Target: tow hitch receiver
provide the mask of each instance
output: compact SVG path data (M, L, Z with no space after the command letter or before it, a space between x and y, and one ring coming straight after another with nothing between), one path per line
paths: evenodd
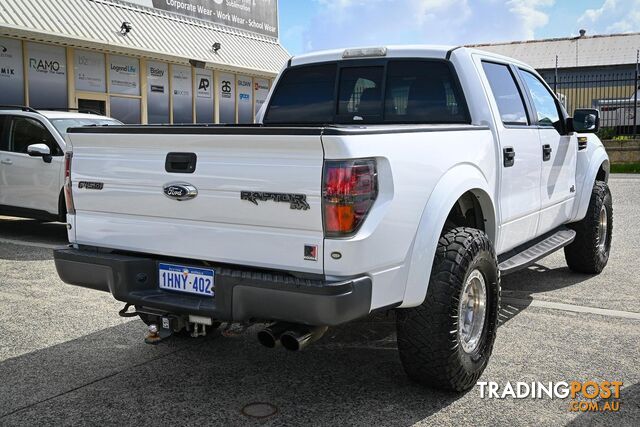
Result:
M169 328L165 328L159 329L156 324L149 325L147 334L145 338L145 343L150 344L157 344L161 341L168 338L172 335L172 330Z

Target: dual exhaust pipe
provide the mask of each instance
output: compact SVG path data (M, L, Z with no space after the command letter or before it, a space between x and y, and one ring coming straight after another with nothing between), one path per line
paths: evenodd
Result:
M279 322L271 325L259 331L257 336L260 343L266 347L271 348L275 348L280 345L290 351L298 351L321 338L327 330L328 326L323 326L315 327L289 323Z

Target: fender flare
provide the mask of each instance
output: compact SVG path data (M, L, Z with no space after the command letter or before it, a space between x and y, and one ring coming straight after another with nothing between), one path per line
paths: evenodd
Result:
M585 216L590 202L592 191L596 178L601 166L604 164L606 173L606 181L608 181L610 166L609 159L605 149L603 146L598 146L594 151L589 162L588 168L581 187L581 193L576 204L577 208L574 213L573 220L576 221L582 220Z
M497 233L497 224L494 200L487 180L483 174L476 166L469 164L460 164L450 169L443 175L434 188L423 211L412 247L408 257L408 271L403 302L400 307L413 307L421 304L425 299L433 261L439 238L449 212L459 198L469 190L477 196L485 218L485 228L489 237L495 244Z

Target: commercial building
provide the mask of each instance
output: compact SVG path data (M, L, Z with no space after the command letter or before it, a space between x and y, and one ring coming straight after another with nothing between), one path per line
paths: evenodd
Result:
M272 81L290 56L278 41L278 0L1 0L0 5L0 104L19 104L39 108L76 108L96 110L128 123L250 123L265 99Z

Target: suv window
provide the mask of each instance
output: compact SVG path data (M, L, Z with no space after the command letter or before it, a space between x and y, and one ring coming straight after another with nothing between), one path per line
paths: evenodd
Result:
M338 63L318 65L300 66L286 70L276 87L264 119L264 124L321 124L336 123L351 124L370 123L470 123L467 107L453 70L447 62L438 60L386 60L366 60L362 62L350 60L347 65L338 67ZM339 79L337 93L335 87L336 79Z
M31 118L14 116L11 120L8 141L9 142L8 151L19 153L27 153L27 147L32 144L42 143L48 145L53 155L58 154L57 144L51 134L41 122Z
M528 125L527 115L524 102L522 96L512 73L507 65L483 61L482 65L498 107L502 122L506 125Z
M0 116L0 151L9 151L9 149L8 136L6 131L8 127L4 124L7 122L7 116L1 115Z
M537 125L544 126L553 127L558 125L560 121L560 116L556 102L554 97L540 80L533 74L525 70L521 70L521 75L528 90L535 108L537 117Z

